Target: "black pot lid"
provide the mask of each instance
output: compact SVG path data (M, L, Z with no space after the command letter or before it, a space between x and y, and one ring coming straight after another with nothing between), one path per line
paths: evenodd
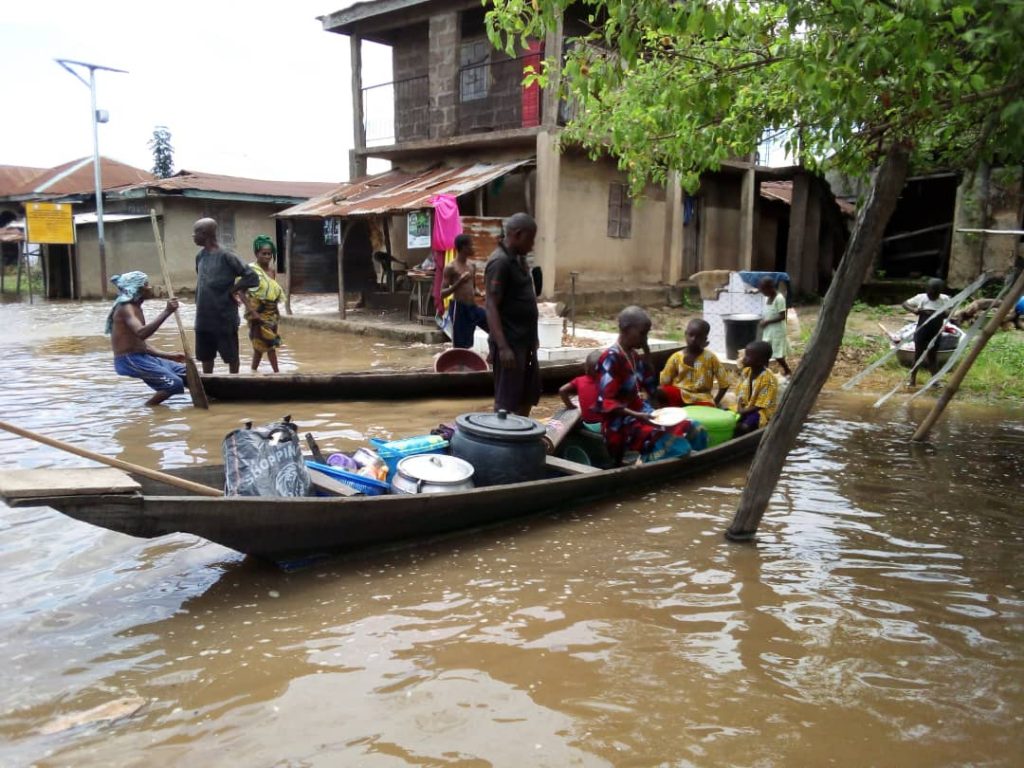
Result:
M460 415L456 419L456 423L459 429L476 436L505 441L523 441L534 440L542 436L546 433L545 427L533 419L509 413L503 410L496 413L473 413Z

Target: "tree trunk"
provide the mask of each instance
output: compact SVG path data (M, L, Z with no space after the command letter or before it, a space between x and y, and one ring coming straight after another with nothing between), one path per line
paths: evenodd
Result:
M895 207L907 175L910 149L900 143L889 147L884 161L878 171L865 206L859 213L851 240L824 299L818 323L803 357L762 440L748 475L736 514L725 536L734 541L752 540L778 481L787 456L795 443L798 434L821 389L827 380L841 343L847 318L862 283L867 268L880 244L885 229Z

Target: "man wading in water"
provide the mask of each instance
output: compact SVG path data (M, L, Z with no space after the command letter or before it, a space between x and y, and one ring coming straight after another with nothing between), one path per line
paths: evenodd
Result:
M154 293L148 282L148 276L139 270L111 277L119 293L107 318L106 333L110 334L114 360L114 367L118 374L141 379L157 393L145 405L156 406L172 395L183 393L186 383L185 355L180 353L163 353L149 346L146 341L178 308L178 299L169 299L163 311L147 325L141 306L146 299L153 298Z
M220 248L217 241L217 222L210 218L204 218L195 222L193 229L193 242L203 249L196 255L196 270L197 274L195 331L196 341L196 358L201 362L204 373L212 373L217 353L229 367L230 373L239 373L238 329L240 324L238 309L244 292L259 285L259 279L255 271L243 263L236 254Z

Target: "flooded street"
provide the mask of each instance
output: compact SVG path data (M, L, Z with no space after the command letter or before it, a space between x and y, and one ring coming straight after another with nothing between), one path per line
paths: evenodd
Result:
M0 509L0 654L5 672L0 697L0 765L570 766L1021 765L1024 742L1024 409L951 407L933 434L936 446L907 445L929 402L870 408L873 398L826 395L801 436L754 547L723 542L746 474L742 463L699 478L411 548L331 560L288 574L188 535L138 540L72 520L48 509ZM486 401L213 404L209 412L194 411L185 395L158 409L144 406L149 389L114 373L103 327L106 304L0 304L4 372L0 418L107 455L161 469L220 460L220 439L248 418L260 424L288 414L326 448L350 450L370 437L418 434ZM284 327L283 370L319 371L428 366L433 348ZM0 432L0 468L84 466L82 459ZM172 350L178 335L170 321L151 343Z

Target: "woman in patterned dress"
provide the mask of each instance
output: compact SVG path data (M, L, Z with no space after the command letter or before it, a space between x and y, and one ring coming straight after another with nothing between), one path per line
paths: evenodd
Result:
M619 335L617 341L603 352L598 362L598 394L597 409L603 416L602 431L610 454L616 465L620 465L626 452L634 451L642 457L662 448L658 442L667 435L684 440L691 423L687 421L669 429L657 426L651 420L652 407L642 394L653 395L659 382L656 373L639 351L647 351L651 319L641 307L629 306L618 315Z
M249 327L249 336L253 349L251 368L253 372L257 371L263 354L266 354L273 372L279 372L276 348L281 345L281 338L277 331L280 315L278 305L284 294L283 290L272 275L271 260L276 255L276 248L273 241L268 236L260 235L254 241L253 245L256 261L250 265L259 278L259 284L248 292L246 299L247 308L246 317Z

